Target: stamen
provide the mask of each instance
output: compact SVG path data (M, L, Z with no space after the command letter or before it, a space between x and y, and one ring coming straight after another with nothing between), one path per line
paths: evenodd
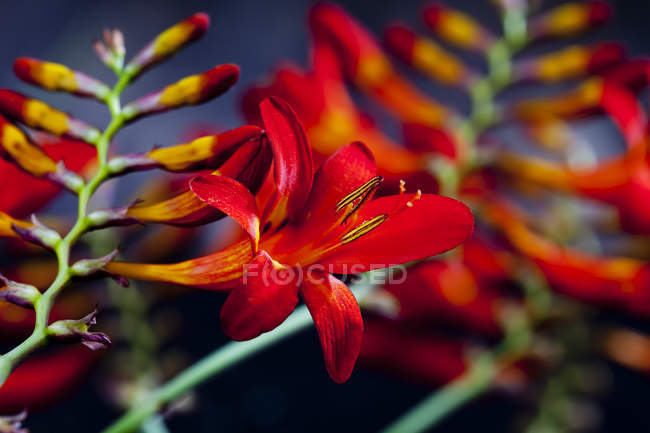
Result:
M352 192L347 195L341 200L337 204L335 209L337 214L338 213L359 198L363 196L362 201L375 189L376 189L383 180L383 177L377 176L368 181L364 184Z
M384 222L389 216L385 214L381 214L369 220L365 221L347 233L341 238L341 244L346 244L355 240L366 234L374 229Z
M413 198L406 203L407 208L408 207L412 207L414 206L414 202L421 199L422 195L421 191L419 188Z
M400 179L399 183L399 187L400 195L405 193L406 192L405 183L406 185L405 181Z

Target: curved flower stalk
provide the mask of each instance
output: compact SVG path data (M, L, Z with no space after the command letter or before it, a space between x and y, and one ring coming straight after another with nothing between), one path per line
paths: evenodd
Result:
M0 90L0 155L28 174L43 180L33 184L36 196L32 197L10 193L4 203L0 227L2 235L18 237L49 249L56 255L58 270L53 281L42 293L32 286L8 280L1 290L2 299L35 311L35 322L31 334L21 343L0 357L0 384L4 383L12 370L29 354L52 340L80 342L93 349L103 348L110 344L109 336L89 330L94 323L97 310L77 321L64 317L52 323L51 314L56 298L72 280L105 274L104 266L117 252L98 258L86 258L71 264L70 258L73 248L80 238L90 230L138 222L124 209L89 211L88 204L96 189L107 179L125 174L141 164L148 168L164 168L173 171L190 171L202 168L216 169L229 160L236 150L228 140L207 140L210 144L153 151L145 155L109 157L110 142L117 131L136 118L166 110L207 102L230 88L238 79L238 68L233 65L223 65L182 80L148 96L122 106L120 96L125 87L146 69L170 56L203 34L209 22L205 14L196 14L160 35L124 67L125 48L121 33L117 30L104 31L104 42L96 42L95 48L100 57L117 75L117 81L112 88L89 76L61 65L30 58L19 58L13 67L19 78L48 90L65 92L96 99L107 105L112 118L107 127L102 131L37 100L10 90ZM78 196L77 218L69 231L63 235L44 225L34 215L30 223L18 219L38 209L33 200L38 197L46 199L58 192L56 186L63 186ZM61 137L50 144L37 145L32 138L6 118L30 128ZM19 370L16 379L5 386L22 388ZM89 150L75 151L78 142L69 139L83 140ZM83 172L89 161L95 161L95 170L89 173ZM12 172L2 168L1 176L10 176ZM244 163L240 160L237 165L242 172ZM45 180L53 183L54 187L44 185Z
M452 199L420 193L371 198L380 182L371 153L362 143L354 143L344 147L324 162L315 175L308 139L293 110L282 100L271 98L261 102L260 111L274 154L273 193L253 196L244 186L228 177L211 175L198 177L191 182L191 189L201 200L230 216L247 232L248 238L214 254L174 264L109 263L106 268L109 272L133 278L169 282L216 290L231 289L221 312L221 320L225 333L235 340L247 340L278 327L295 308L300 294L310 311L318 330L329 375L337 382L344 382L350 375L359 351L362 329L361 315L356 301L344 283L331 275L357 273L403 263L441 253L459 244L472 232L473 219L467 207Z

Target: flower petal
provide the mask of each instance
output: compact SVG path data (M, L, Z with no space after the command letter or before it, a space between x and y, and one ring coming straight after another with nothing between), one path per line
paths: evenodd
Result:
M249 340L274 329L282 323L294 309L298 301L298 282L292 270L275 262L265 251L261 251L247 266L243 278L244 284L233 289L224 303L220 315L222 326L225 333L231 338L238 341Z
M145 205L140 205L129 208L127 215L144 222L154 222L182 226L193 226L208 223L222 218L223 214L197 198L189 189L169 199ZM260 188L268 172L271 161L271 154L270 147L265 139L258 141L249 141L238 150L217 170L212 173L235 179L248 188L251 192L256 193Z
M286 102L274 97L268 97L260 103L261 116L273 150L274 158L274 176L277 190L264 210L263 221L272 228L279 226L284 220L293 216L300 212L308 198L312 186L313 176L313 165L311 151L304 129L294 111Z
M390 293L398 300L399 308L398 319L403 320L415 321L419 323L434 323L447 322L482 335L498 335L500 331L499 301L504 300L494 289L478 279L466 266L456 260L434 260L420 263L408 268L403 281L398 277L393 284L386 284L383 289Z
M448 120L450 111L444 106L418 90L397 73L390 61L368 30L350 16L340 7L326 3L320 3L313 8L310 14L311 30L317 43L327 43L334 48L349 79L362 90L370 95L406 122L418 122L438 126Z
M340 149L326 160L316 173L314 177L314 183L309 198L300 218L296 220L296 225L308 224L316 231L320 230L322 224L330 223L336 220L336 204L343 198L376 176L376 166L373 155L363 143L355 142Z
M211 175L195 177L190 183L190 189L199 199L229 216L239 223L246 232L250 235L254 253L256 253L258 248L260 233L260 222L256 203L255 199L248 189L238 182L228 177Z
M358 269L354 272L362 272L372 269L376 269L420 259L442 253L459 245L472 233L474 221L472 213L462 202L446 197L428 194L424 194L417 200L417 195L409 200L406 194L378 198L364 205L359 211L355 223L351 223L348 233L342 237L339 245L331 249L329 254L325 254L319 262L326 266L331 266L332 272L345 273L353 263ZM359 233L359 226L372 222L380 215L386 215L385 220L360 236L353 236L355 232Z
M246 239L218 252L201 257L181 262L169 264L153 264L114 262L110 262L104 267L108 273L134 279L172 283L211 290L223 290L235 287L240 284L244 266L253 257L250 242Z
M412 326L375 319L366 320L366 327L359 361L363 365L390 372L419 384L428 384L435 386L448 382L460 375L468 368L467 352L474 347L458 339L420 329L414 330Z
M96 353L83 347L72 346L58 349L52 353L28 359L20 364L8 378L0 390L0 411L10 411L41 408L61 401L63 395L71 390L84 379L90 368L99 357Z
M335 382L340 383L347 381L351 374L359 354L363 331L363 322L357 301L346 285L326 272L310 272L300 288L300 293L311 314L317 329L323 352L326 367L330 376Z

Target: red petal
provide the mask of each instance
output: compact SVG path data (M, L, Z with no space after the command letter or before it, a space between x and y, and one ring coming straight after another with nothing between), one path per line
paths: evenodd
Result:
M378 198L364 205L359 211L356 222L362 222L383 214L388 215L387 219L373 230L355 240L336 248L332 254L319 261L323 264L332 266L335 273L346 273L351 264L355 264L358 272L390 266L420 259L442 253L459 245L471 234L474 225L472 212L462 203L454 199L435 195L425 194L418 200L413 200L413 207L406 206L407 196L397 195ZM349 227L351 231L356 225Z
M420 330L416 332L410 327L385 321L369 320L366 324L366 328L360 358L362 364L391 372L419 384L439 385L448 382L463 373L466 369L468 345L457 339Z
M40 408L52 404L61 402L63 395L68 393L83 380L90 368L97 359L97 352L93 352L79 345L59 349L52 353L26 360L9 376L5 383L0 389L0 411L7 412L29 409Z
M363 331L363 323L360 310L357 301L345 284L326 272L316 272L312 270L301 286L301 294L311 314L317 329L323 352L327 370L331 378L338 383L346 382L351 374L359 354Z
M613 82L605 81L603 84L602 94L600 104L607 113L611 116L623 135L628 148L638 146L643 144L646 123L645 114L636 97L633 93Z
M317 231L321 229L322 224L330 224L336 220L335 210L337 204L341 199L361 186L376 175L376 166L372 153L363 143L355 142L342 148L328 158L318 170L314 177L314 184L309 199L301 216L295 224L309 224L309 229Z
M257 251L260 233L259 218L255 199L248 189L237 181L227 177L214 175L206 175L194 178L190 183L190 187L192 191L198 198L231 217L241 225L244 230L250 235L253 245L253 252Z
M297 293L298 289L297 285L298 281L291 270L280 265L273 261L265 251L261 251L248 266L243 280L244 284L232 290L222 308L220 316L223 329L226 334L234 340L240 341L252 339L279 326L294 309L298 301Z
M181 262L169 264L155 264L112 262L108 263L104 268L109 273L142 280L172 283L211 290L222 290L235 287L240 284L244 265L252 259L251 247L248 240L243 240L223 250L201 257Z
M498 301L504 300L495 290L478 279L465 265L454 260L441 261L435 260L420 263L408 268L404 282L398 277L393 284L387 284L383 287L399 301L399 319L413 321L420 323L434 323L447 322L482 335L496 335L500 334Z
M295 215L302 209L307 199L312 186L313 176L313 165L311 151L304 129L292 108L285 102L277 98L270 97L260 102L260 110L264 125L270 140L274 155L274 174L277 191L274 196L268 204L264 212L263 220L270 222L272 227L276 227L288 217Z

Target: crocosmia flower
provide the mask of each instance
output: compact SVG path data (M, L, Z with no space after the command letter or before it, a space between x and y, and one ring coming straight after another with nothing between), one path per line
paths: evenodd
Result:
M354 143L342 148L324 162L315 174L309 144L304 131L293 110L283 101L272 98L260 103L261 115L274 152L273 193L254 197L244 186L229 178L213 175L197 177L191 183L192 190L199 198L235 219L248 234L248 238L214 254L180 263L167 265L127 263L110 263L106 268L109 272L135 278L170 282L199 287L231 291L220 313L224 331L233 339L246 341L281 324L295 307L300 295L308 306L318 330L328 372L335 381L343 382L349 377L358 354L362 331L362 320L356 300L345 284L330 273L345 274L361 272L416 260L440 253L461 243L472 231L473 219L469 210L461 203L449 198L421 193L396 195L372 199L373 193L381 182L371 152L362 143Z

